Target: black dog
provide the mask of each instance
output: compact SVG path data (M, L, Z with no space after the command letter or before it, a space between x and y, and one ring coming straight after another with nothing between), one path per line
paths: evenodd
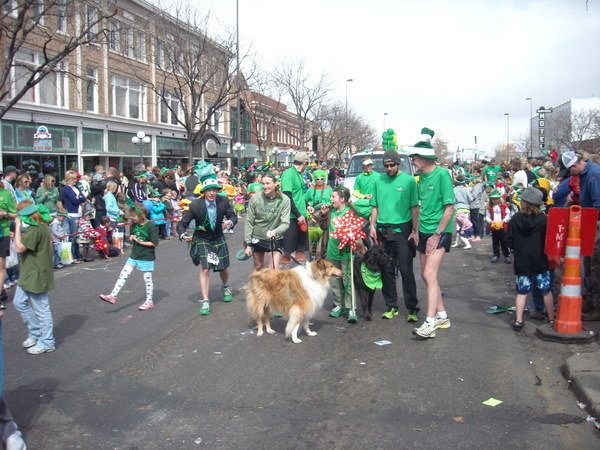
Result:
M361 265L364 263L367 268L373 272L381 272L383 268L392 264L392 260L385 252L381 246L373 246L366 251L363 256L357 256L354 261L354 273L353 271L355 292L360 300L364 317L366 321L371 321L372 311L372 303L375 290L366 286L361 274Z

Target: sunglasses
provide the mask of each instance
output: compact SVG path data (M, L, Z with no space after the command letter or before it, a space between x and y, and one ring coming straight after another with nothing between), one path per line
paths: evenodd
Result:
M384 166L387 170L387 168L392 168L397 166L397 164L395 163L390 163L388 164L384 164Z
M319 181L324 181L324 178L317 178L314 180Z

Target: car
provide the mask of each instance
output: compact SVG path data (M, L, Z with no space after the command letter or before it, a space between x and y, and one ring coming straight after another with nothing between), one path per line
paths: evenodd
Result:
M373 170L379 173L386 173L383 163L383 157L384 151L378 150L373 151L365 151L357 153L352 156L348 166L343 183L344 187L348 188L352 195L354 188L354 184L357 176L363 172L363 161L368 158L373 161ZM399 152L400 160L400 170L414 176L414 170L409 157L408 154Z

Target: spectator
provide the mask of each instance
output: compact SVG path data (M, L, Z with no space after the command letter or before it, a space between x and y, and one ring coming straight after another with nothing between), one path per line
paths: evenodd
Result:
M56 177L52 175L48 174L44 178L42 183L38 189L35 196L35 203L40 204L47 208L51 216L56 216L57 212L57 202L59 195L59 191L56 185Z
M15 183L15 190L16 202L18 203L22 201L30 200L34 203L33 193L30 187L32 181L31 176L27 173L22 173L17 176Z
M60 192L59 199L64 210L59 207L58 210L68 214L67 222L69 238L72 243L72 255L76 264L83 261L83 257L80 252L79 246L76 241L77 223L82 214L82 207L88 201L83 194L76 186L77 180L77 173L74 171L67 171L65 175L65 185Z

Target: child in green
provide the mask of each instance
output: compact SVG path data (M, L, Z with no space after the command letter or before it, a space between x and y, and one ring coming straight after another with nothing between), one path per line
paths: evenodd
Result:
M340 250L338 247L339 241L330 236L335 230L335 220L348 212L350 208L347 204L351 194L347 188L339 187L332 193L331 202L333 208L330 215L329 229L330 235L327 245L327 250L326 257L334 266L342 270L343 278L331 278L330 283L334 297L334 307L330 313L330 317L341 317L347 310L348 314L347 323L358 323L356 312L352 307L352 285L350 277L350 250L347 246Z
M131 212L131 219L133 223L130 233L130 239L132 242L132 251L111 293L107 295L101 294L100 299L111 304L116 302L117 296L135 267L143 273L146 289L146 300L138 309L141 311L146 311L154 308L153 297L153 287L152 272L154 271L155 249L158 245L159 241L159 235L156 227L153 223L148 221L145 208L136 205Z

